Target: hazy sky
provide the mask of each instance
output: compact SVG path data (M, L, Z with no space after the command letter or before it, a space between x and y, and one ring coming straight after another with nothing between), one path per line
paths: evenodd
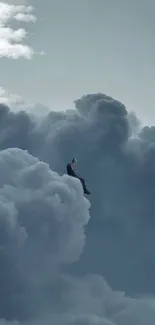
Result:
M27 101L40 102L54 108L69 108L73 106L73 101L77 98L86 93L101 92L114 97L124 103L129 110L134 110L146 123L150 122L153 123L155 119L155 114L153 109L154 101L155 69L155 23L154 19L155 3L153 0L144 1L140 0L77 0L79 1L71 0L33 0L26 3L34 6L37 19L36 24L30 24L25 28L29 33L25 42L32 46L37 51L43 50L48 54L45 56L36 56L31 60L26 60L22 58L17 60L0 59L1 85L6 88L12 93L20 94Z
M83 94L101 92L114 97L141 116L143 121L154 123L155 114L153 110L153 88L155 76L154 56L155 48L153 34L154 26L153 22L155 5L153 3L136 5L115 0L99 1L71 0L51 1L37 0L30 2L36 10L33 15L32 7L16 6L17 3L26 4L25 0L11 0L12 6L0 1L0 189L0 325L33 325L37 324L74 325L110 324L121 325L154 325L155 313L155 250L155 127L137 130L138 121L131 116L128 120L125 107L110 97L100 94L87 95L76 101L76 110L72 112L52 112L42 119L37 119L23 111L15 113L3 104L8 104L12 109L25 107L32 111L35 107L28 102L38 102L37 108L41 108L45 105L58 110L72 107L74 100ZM78 159L77 173L84 178L92 195L85 197L79 180L66 175L66 163L74 156ZM131 137L131 130L137 131L137 138ZM48 55L41 55L43 49Z

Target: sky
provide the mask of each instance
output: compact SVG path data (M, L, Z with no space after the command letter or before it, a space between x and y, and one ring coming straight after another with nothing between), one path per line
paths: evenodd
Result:
M144 5L140 14L133 12L132 2L120 10L109 2L105 3L104 16L101 9L104 3L89 3L91 16L85 3L82 8L79 4L61 4L61 12L58 4L50 2L47 7L34 2L30 3L14 1L14 3L0 2L0 63L2 71L0 89L0 325L154 325L155 313L155 284L154 280L155 268L155 128L151 112L144 118L146 123L142 125L139 116L143 118L143 104L147 109L153 97L147 95L145 86L145 98L139 95L142 70L141 63L146 74L150 71L147 82L153 82L151 66L151 54L146 56L149 46L135 42L146 35L142 26L151 7ZM130 75L130 81L124 93L133 98L132 86L137 100L133 113L128 110L127 100L119 98L119 87L126 85L121 78L113 83L106 84L103 92L100 75L112 75L124 61L124 70L118 76ZM77 158L76 172L84 178L91 195L85 196L79 179L66 175L66 166L73 156ZM138 60L131 54L129 34L137 49ZM96 61L96 67L93 58L98 55L104 57L104 69L100 69L101 58ZM131 68L139 73L136 82L131 79ZM101 33L102 16L108 31ZM146 117L151 120L153 126L147 126ZM121 21L128 27L123 33ZM124 51L115 45L123 43ZM117 58L117 63L113 61L112 52ZM131 30L134 26L137 31L131 35ZM96 19L96 28L90 24ZM53 97L50 91L53 79ZM126 62L130 57L130 69ZM149 68L145 70L147 57ZM60 79L65 81L60 88ZM71 99L72 95L74 103L73 110ZM117 28L112 27L115 21ZM58 38L58 30L62 38ZM94 87L90 82L96 82ZM100 19L96 18L96 11ZM149 21L151 27L151 13ZM104 52L102 47L104 38ZM79 64L74 64L75 59ZM100 46L101 51L96 50ZM48 81L45 85L45 77ZM62 55L65 59L65 66Z
M18 61L2 59L0 60L1 80L2 86L11 93L19 95L26 101L34 103L39 102L53 109L64 109L74 107L74 100L85 94L95 92L101 92L111 96L123 102L126 106L128 110L134 110L144 123L151 124L155 117L153 108L154 102L155 67L154 62L155 53L154 36L154 31L155 27L154 16L155 4L153 0L145 1L135 0L126 1L116 0L101 0L95 1L89 0L79 1L65 0L67 1L55 0L49 0L43 1L33 0L26 3L34 7L37 20L35 24L27 24L26 29L28 33L25 42L31 46L37 51L45 51L46 55L41 56L37 55L31 60L25 60L21 57ZM23 3L17 0L13 3Z

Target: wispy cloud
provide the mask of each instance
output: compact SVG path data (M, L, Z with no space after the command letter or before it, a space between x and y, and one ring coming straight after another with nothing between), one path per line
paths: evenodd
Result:
M8 3L14 5L25 5L27 2L27 0L3 0L4 3Z
M15 106L17 110L18 105L19 105L23 106L25 103L21 96L15 94L11 94L6 90L2 87L0 87L0 103L13 107Z
M8 89L4 89L6 88L0 86L0 104L3 104L9 107L12 112L15 112L26 111L27 113L37 117L41 117L44 116L49 113L50 109L46 106L40 103L32 103L28 102L22 98L23 97L19 95L14 93L10 93Z
M27 35L25 28L20 28L16 30L15 30L7 25L13 20L15 20L19 22L24 22L28 23L31 22L35 23L37 19L35 15L33 15L33 7L31 6L19 5L14 5L2 2L0 2L0 57L5 57L14 59L18 59L19 57L23 57L27 59L31 59L36 52L33 49L33 48L25 44L21 43L22 42L23 42Z

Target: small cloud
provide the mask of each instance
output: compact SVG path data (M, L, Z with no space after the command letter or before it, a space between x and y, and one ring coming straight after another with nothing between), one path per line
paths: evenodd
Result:
M22 106L24 105L25 107L25 103L21 96L15 94L11 94L6 90L2 87L0 87L0 103L3 104L7 105L14 108L15 106L16 110L18 110L16 109L20 106L18 105Z
M50 109L46 106L40 103L32 103L28 102L22 98L22 96L17 95L19 94L10 93L9 91L2 87L0 87L0 104L3 104L7 106L14 112L19 112L22 110L26 111L27 113L32 115L35 116L40 117L44 116L50 112Z
M33 49L33 48L25 44L21 44L22 40L23 42L27 35L27 34L26 30L24 28L20 28L16 30L11 29L13 28L8 27L8 23L10 23L10 21L15 20L21 22L27 22L25 23L31 22L35 23L37 19L32 13L33 11L33 7L31 6L19 5L10 4L2 2L0 2L0 58L5 57L15 59L19 59L17 58L23 57L27 59L31 59L35 54L39 54L41 53L36 53Z
M35 16L30 14L26 14L26 15L22 13L18 13L15 15L15 19L18 21L28 22L33 21L31 22L36 22L36 20L37 20Z
M12 5L25 5L27 2L27 0L3 0L4 3L8 3Z

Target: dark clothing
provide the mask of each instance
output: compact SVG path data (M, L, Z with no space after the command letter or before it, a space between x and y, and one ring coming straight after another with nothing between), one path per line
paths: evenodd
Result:
M68 163L67 166L67 174L70 176L77 177L76 173L75 172L72 168L71 163Z
M71 163L68 163L67 166L67 173L68 175L79 179L80 180L85 194L89 194L91 193L87 190L86 185L84 179L78 176L72 168Z
M81 182L84 189L86 186L84 179L80 177L77 177Z

